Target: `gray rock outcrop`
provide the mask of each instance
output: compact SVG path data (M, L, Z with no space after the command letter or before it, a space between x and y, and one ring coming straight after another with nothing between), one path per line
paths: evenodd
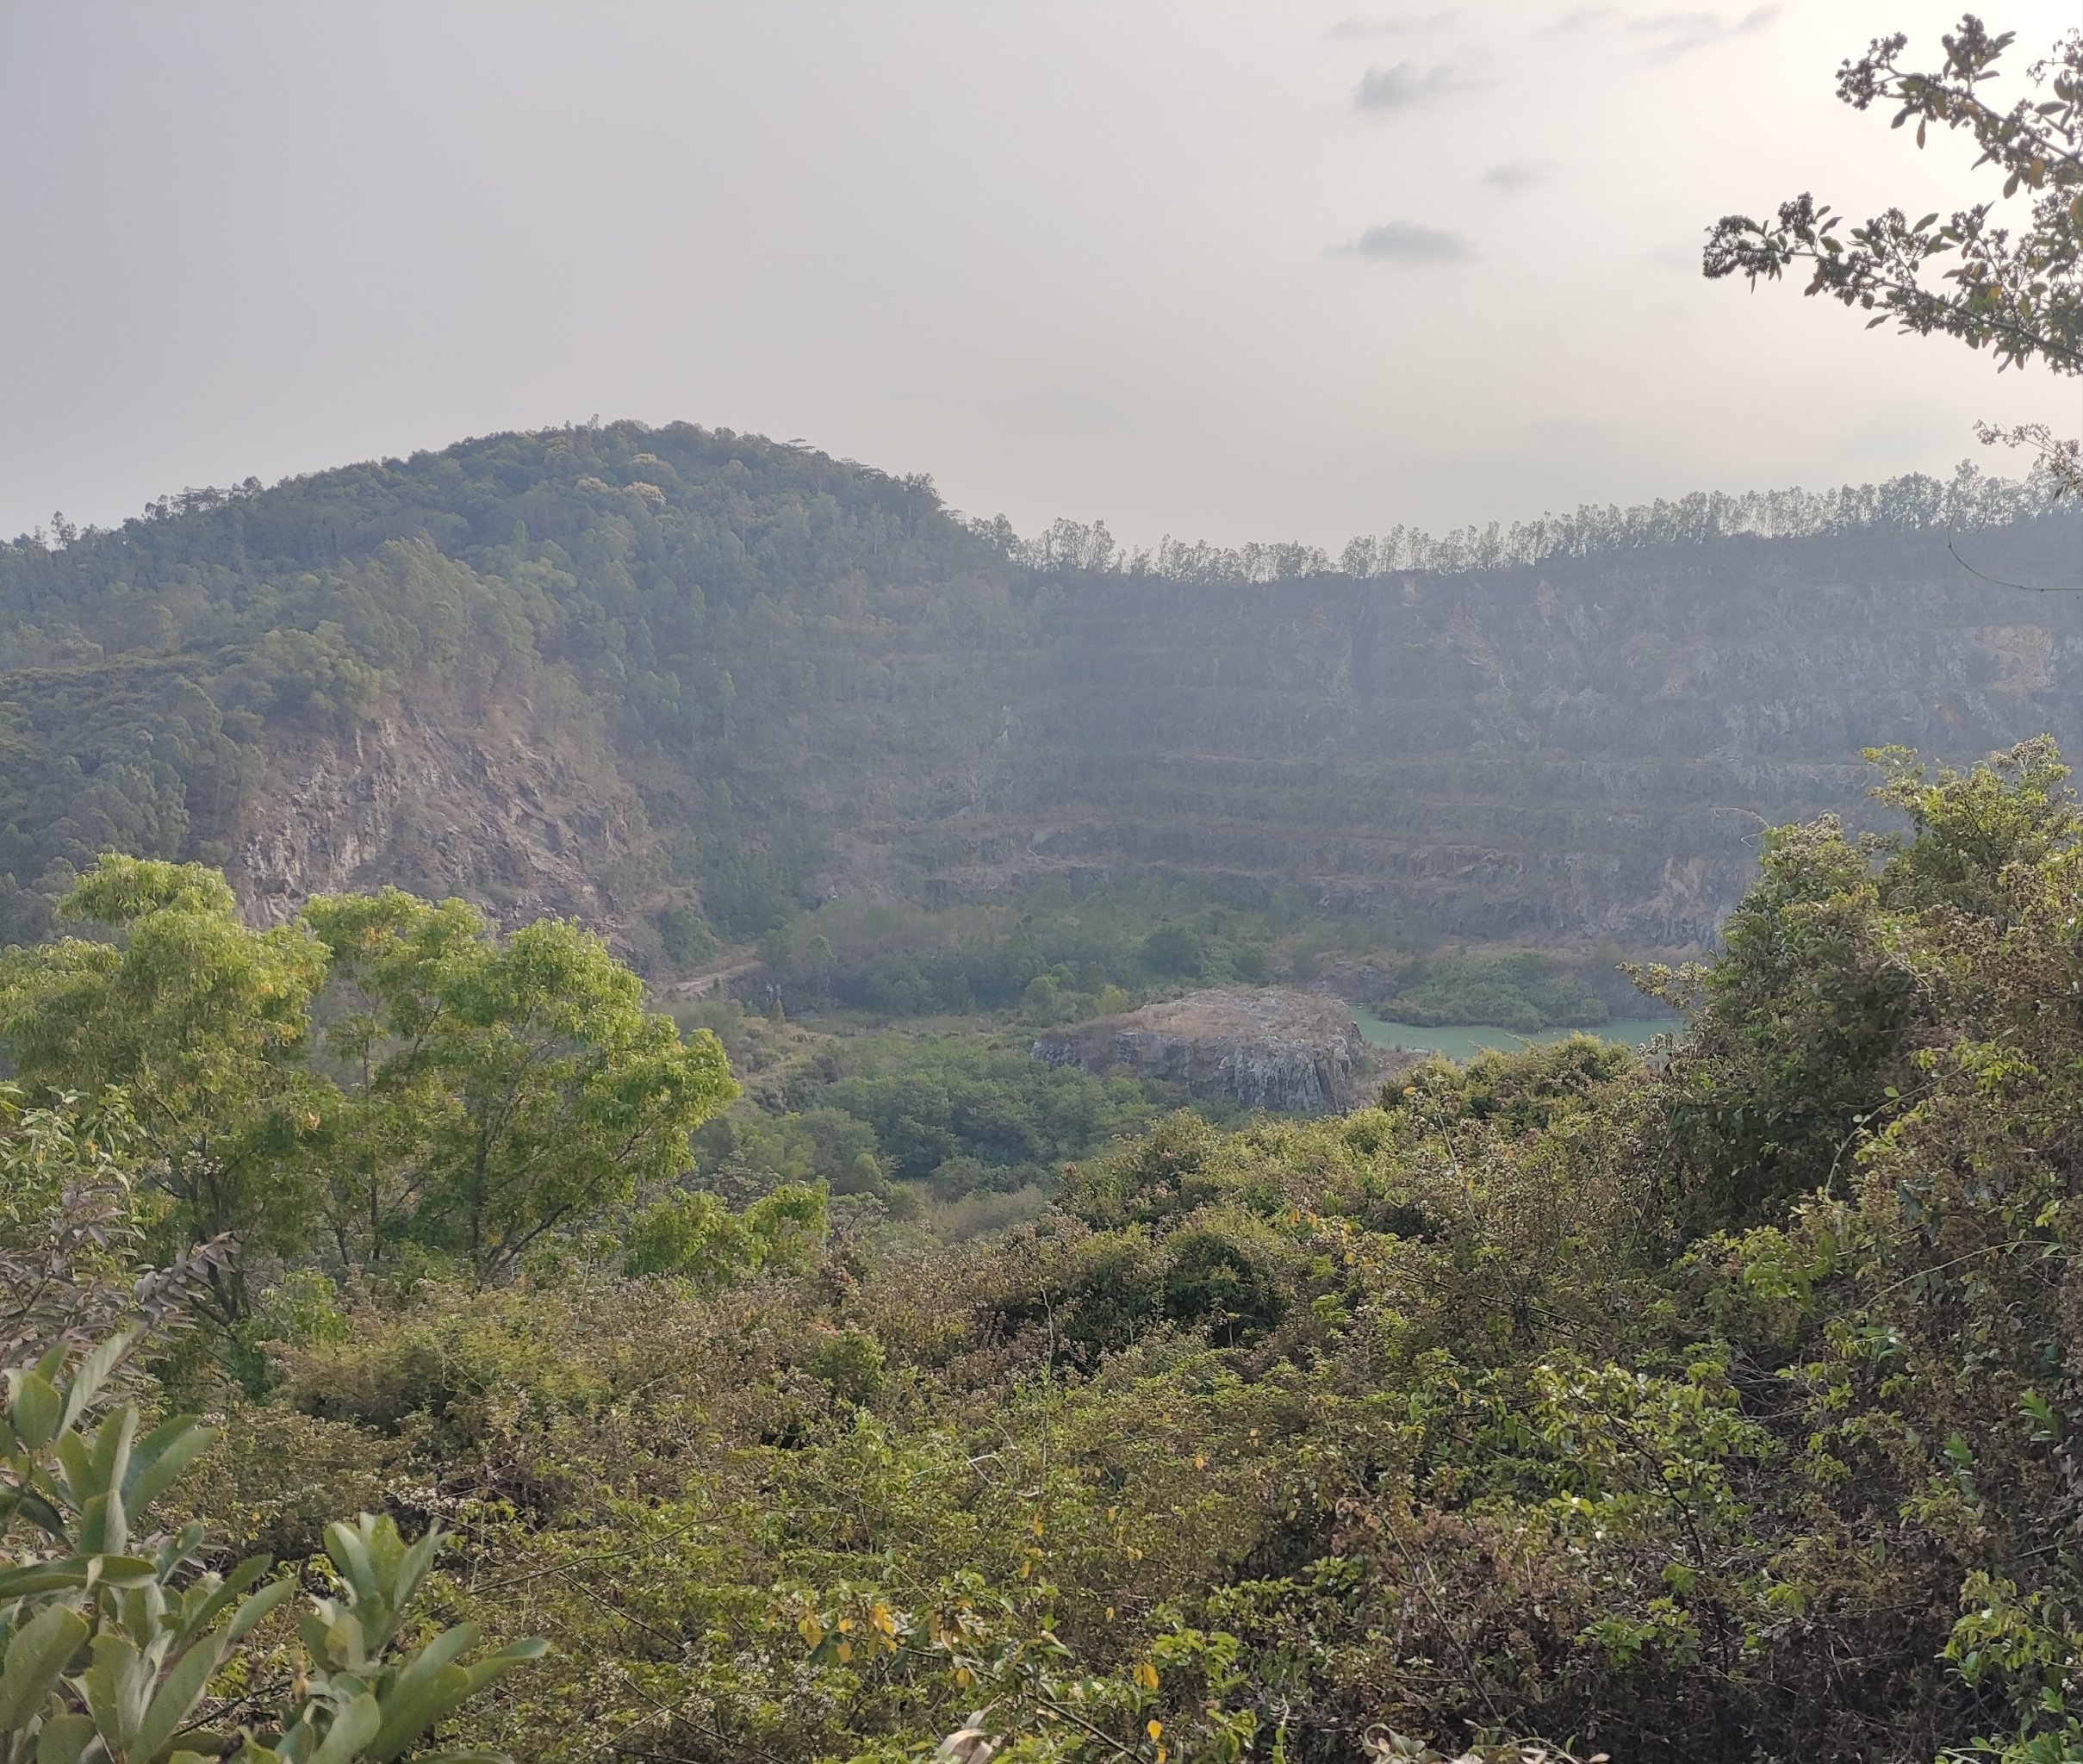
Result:
M1072 1065L1096 1074L1118 1070L1183 1084L1194 1096L1227 1097L1246 1106L1308 1116L1346 1112L1369 1099L1370 1079L1378 1076L1381 1063L1364 1040L1347 1006L1335 997L1279 989L1210 989L1042 1035L1033 1045L1033 1057L1051 1065Z
M395 885L431 899L462 894L507 929L546 916L575 916L614 935L619 925L600 880L641 839L642 813L631 792L581 743L525 728L518 717L429 715L409 708L346 735L308 735L282 742L272 756L273 774L226 868L250 918L259 923L283 922L313 894Z

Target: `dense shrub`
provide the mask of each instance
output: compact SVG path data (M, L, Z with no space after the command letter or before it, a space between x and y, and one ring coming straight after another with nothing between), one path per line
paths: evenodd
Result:
M1579 974L1537 953L1483 953L1460 949L1415 958L1401 967L1379 1006L1383 1016L1416 1025L1487 1024L1529 1034L1551 1027L1594 1027L1608 1021L1608 1009Z

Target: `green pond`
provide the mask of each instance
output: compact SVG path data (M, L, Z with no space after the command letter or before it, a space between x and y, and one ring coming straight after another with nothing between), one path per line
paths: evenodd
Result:
M1355 1007L1354 1015L1363 1036L1371 1044L1438 1053L1458 1061L1470 1059L1486 1050L1510 1051L1561 1040L1574 1034L1589 1033L1607 1040L1636 1044L1678 1028L1677 1017L1615 1018L1589 1029L1554 1028L1526 1034L1483 1025L1420 1026L1386 1021L1363 1008Z

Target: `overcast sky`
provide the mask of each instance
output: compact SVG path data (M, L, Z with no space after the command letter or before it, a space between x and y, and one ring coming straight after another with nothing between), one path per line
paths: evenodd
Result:
M747 4L290 3L0 3L0 533L49 519L114 521L168 488L290 474L507 428L623 416L748 429L935 479L953 505L1033 531L1058 514L1106 519L1120 537L1342 540L1403 521L1432 527L1685 492L1862 481L1958 462L1975 417L2078 423L2077 382L2005 374L1950 341L1899 339L1793 290L1702 282L1698 246L1711 220L1809 189L1846 208L1945 208L1979 187L1957 138L1925 149L1834 101L1833 69L1875 33L1901 28L1927 48L1957 11L1918 0L1827 0L1710 10L1511 3L1354 10L1354 0L747 0ZM1995 16L2036 54L2076 18L2074 0L2007 0Z

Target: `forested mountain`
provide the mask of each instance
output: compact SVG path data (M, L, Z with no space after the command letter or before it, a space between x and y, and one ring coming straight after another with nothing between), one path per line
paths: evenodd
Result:
M1432 541L1401 531L1329 559L1300 546L1120 556L1103 531L1062 525L1035 544L951 514L929 484L723 431L624 424L504 436L233 493L187 493L112 531L59 531L0 547L1 935L35 938L76 872L104 848L224 864L252 912L280 918L312 891L391 881L428 894L462 891L510 923L555 911L600 922L649 966L685 966L721 935L755 937L818 898L865 887L937 901L986 897L1037 877L1149 870L1247 891L1282 884L1444 931L1683 947L1706 939L1750 873L1754 821L1858 806L1861 745L1897 740L1956 760L2048 730L2075 745L2083 630L2076 596L2025 593L1970 575L1946 549L1951 533L1987 578L2073 587L2083 570L2075 517L2045 512L2036 492L1967 478L1813 498L1713 499Z

